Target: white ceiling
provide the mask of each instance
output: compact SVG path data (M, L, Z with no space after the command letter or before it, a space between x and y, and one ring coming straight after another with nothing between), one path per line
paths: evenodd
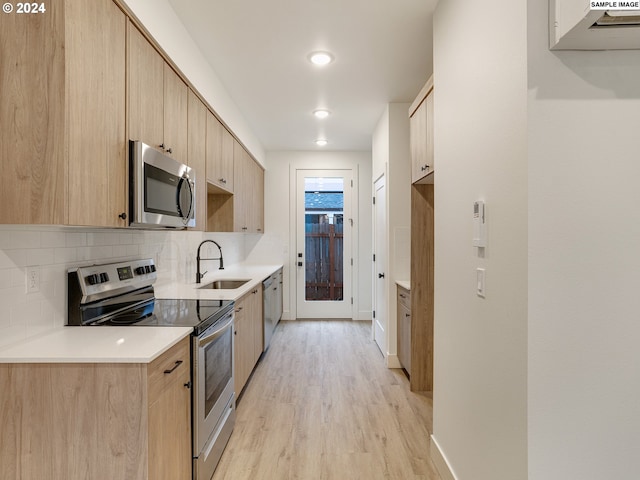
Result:
M370 150L372 132L388 102L412 102L432 71L432 16L437 0L227 0L170 0L171 4L267 151L284 150ZM307 59L308 54L318 49L334 53L335 62L322 68L312 65ZM317 120L311 113L317 108L325 108L334 112L327 119ZM313 142L322 136L328 140L328 146L318 148Z

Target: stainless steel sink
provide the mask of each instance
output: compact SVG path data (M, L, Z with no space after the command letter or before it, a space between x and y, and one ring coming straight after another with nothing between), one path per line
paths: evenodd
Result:
M235 289L240 287L247 283L250 280L217 280L197 288L204 289Z

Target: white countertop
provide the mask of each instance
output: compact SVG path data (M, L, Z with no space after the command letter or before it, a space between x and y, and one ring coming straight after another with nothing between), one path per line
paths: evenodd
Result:
M194 299L217 300L237 300L254 288L265 279L282 267L282 265L252 265L238 264L227 267L223 270L216 269L208 272L199 284L194 283L184 284L173 283L169 284L158 284L154 285L155 296L159 299ZM249 280L247 283L236 289L200 289L199 287L220 279L233 280Z
M5 348L0 348L0 363L149 363L192 332L191 327L153 327L149 326L103 327L74 327L64 326ZM201 283L155 285L155 297L161 299L192 299L237 300L279 269L283 265L246 265L240 264L231 266L223 270L214 270L206 274ZM196 288L220 279L250 280L238 289L223 289L217 290Z
M410 291L411 290L410 285L410 281L406 280L396 280L396 284Z
M0 349L0 363L149 363L191 333L192 327L153 327L147 326L105 327L78 327L64 326L4 349Z

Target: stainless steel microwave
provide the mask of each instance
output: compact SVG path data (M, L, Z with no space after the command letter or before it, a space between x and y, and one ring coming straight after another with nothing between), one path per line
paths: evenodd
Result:
M195 172L192 168L177 161L148 145L138 141L130 141L129 203L130 217L130 226L148 228L178 228L195 227Z

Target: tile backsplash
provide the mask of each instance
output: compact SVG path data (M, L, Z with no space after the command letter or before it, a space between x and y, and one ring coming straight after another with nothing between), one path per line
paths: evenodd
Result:
M31 226L0 226L0 348L42 333L65 324L67 313L67 269L78 266L142 258L153 258L158 269L158 283L174 281L189 283L195 282L195 261L197 247L204 238L215 239L222 247L226 267L241 262L247 257L247 250L259 241L253 235L230 233L208 233L188 231L101 230L67 227ZM27 293L27 271L34 269L39 277L39 291ZM201 253L207 256L217 256L217 250L203 251L212 244L207 244Z

